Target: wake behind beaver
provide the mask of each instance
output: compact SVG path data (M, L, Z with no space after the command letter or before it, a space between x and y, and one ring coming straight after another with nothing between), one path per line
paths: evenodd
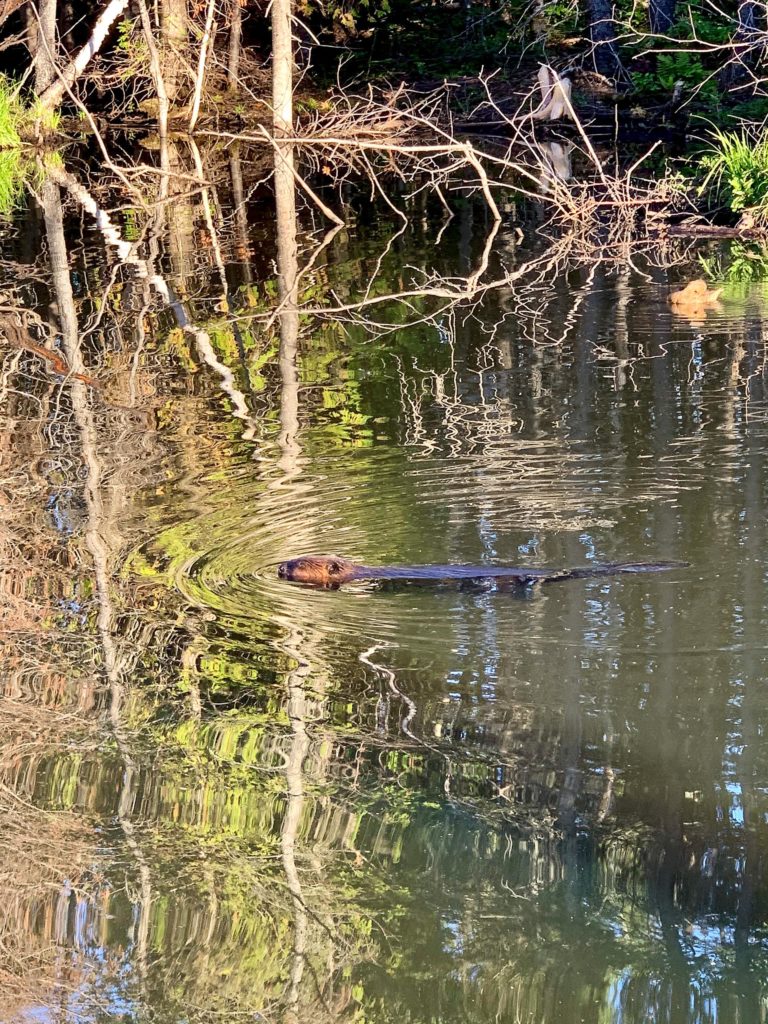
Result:
M362 565L342 557L330 555L315 556L307 555L283 562L278 566L277 575L282 579L315 587L332 589L353 581L400 580L436 581L505 580L521 586L529 586L533 584L625 574L668 571L687 567L690 563L682 561L665 561L654 563L632 562L597 564L589 566L560 569L500 566L450 564L444 565L378 566Z

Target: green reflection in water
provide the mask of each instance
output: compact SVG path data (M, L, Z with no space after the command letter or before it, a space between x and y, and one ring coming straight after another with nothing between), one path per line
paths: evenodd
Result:
M4 1018L252 1019L394 1021L753 1022L765 1018L766 700L764 305L755 290L693 325L668 311L663 283L615 268L576 268L554 281L530 283L538 305L529 317L512 288L488 294L472 314L374 335L359 324L300 324L297 443L286 441L276 332L247 318L275 298L276 284L260 251L245 268L224 230L229 296L240 334L221 312L221 281L194 244L195 204L174 209L156 241L171 278L245 399L247 418L169 311L146 302L128 273L102 303L107 267L96 241L70 224L74 316L92 334L86 354L103 373L103 396L55 388L28 351L14 366L16 518L27 559L12 563L4 593L12 613L4 675L9 722L1 765L11 810L4 936L14 933L14 955L0 966L17 987ZM521 599L487 588L353 586L337 592L310 591L277 581L275 563L302 550L337 551L368 562L496 562L560 566L598 560L688 558L692 569L666 577L573 581ZM467 271L477 222L468 206L434 253L428 225L401 238L379 262L385 229L380 223L336 238L307 289L349 300L379 263L381 291L407 286L409 265ZM526 259L502 238L503 258ZM87 488L97 479L99 516ZM390 305L389 323L411 314Z

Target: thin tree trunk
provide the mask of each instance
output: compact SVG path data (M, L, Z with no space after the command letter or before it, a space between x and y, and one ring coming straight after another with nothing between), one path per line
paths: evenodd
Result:
M291 23L292 0L273 0L271 24L272 29L273 95L273 127L276 140L290 138L293 133L293 53Z
M588 0L588 9L590 24L590 35L592 43L592 57L595 69L613 81L629 83L629 76L621 61L616 40L613 5L610 0Z
M158 103L158 127L161 145L161 166L164 171L169 171L167 143L167 132L169 108L169 101L161 64L160 55L156 45L151 23L145 0L138 0L138 7L142 24L142 29L149 52L151 73L153 77Z
M191 115L188 130L192 134L198 119L206 68L207 54L213 33L215 6L216 0L209 0L203 37L201 42Z
M241 273L244 281L251 282L252 278L247 212L241 165L240 144L236 143L229 150L229 161L234 209L235 254L240 262Z
M655 34L666 34L674 24L676 12L676 0L650 0L649 9L649 19L651 31Z
M26 35L26 45L33 65L35 65L39 46L39 25L36 14L31 5L25 2L22 12L23 22Z
M228 60L227 76L228 90L236 95L239 91L239 77L242 35L242 9L240 0L231 0L230 26Z
M57 8L57 0L41 0L39 7L39 19L37 27L35 62L35 90L39 97L49 88L56 78L55 59L57 49L56 30Z
M738 28L732 39L734 46L732 55L718 76L720 87L723 91L741 91L740 100L745 98L743 90L750 87L755 91L758 84L755 75L755 66L762 54L762 34L758 20L762 11L766 10L754 0L742 0L738 9Z
M42 90L37 89L40 102L44 109L55 109L61 102L65 93L80 76L91 59L100 49L115 22L120 16L128 5L129 0L111 0L96 21L90 38L67 68ZM38 59L42 56L46 41L45 37L40 43ZM45 0L45 4L52 4L55 18L56 0ZM51 55L56 51L50 50Z
M75 39L73 33L73 27L79 19L75 12L73 4L70 0L63 5L62 18L61 39L65 49L70 53L75 47Z
M169 101L173 105L177 101L182 88L185 73L183 55L188 43L188 29L187 0L162 0L160 21L161 35L162 70Z

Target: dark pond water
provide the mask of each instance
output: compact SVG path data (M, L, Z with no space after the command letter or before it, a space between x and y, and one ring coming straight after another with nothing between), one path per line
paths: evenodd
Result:
M324 317L293 315L277 276L274 216L266 196L233 161L217 188L201 194L184 182L158 214L60 173L3 232L1 343L2 650L0 1009L3 1021L277 1021L751 1024L768 1018L768 590L768 409L765 386L768 291L757 282L727 282L720 306L687 316L670 311L669 288L701 275L702 256L724 276L743 252L664 245L601 252L547 243L534 210L508 209L481 282L498 282L458 306L435 294L370 304ZM491 226L480 205L460 204L453 222L415 200L408 228L353 199L348 226L326 241L318 215L303 210L298 229L301 304L336 307L475 272ZM566 581L522 596L492 587L352 585L337 591L311 590L277 580L275 563L302 552L337 552L370 564L448 562L564 567L604 561L682 559L691 567L664 574Z

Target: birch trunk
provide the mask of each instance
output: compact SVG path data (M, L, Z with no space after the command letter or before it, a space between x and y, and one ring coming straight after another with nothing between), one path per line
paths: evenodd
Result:
M292 8L292 0L273 0L271 24L272 29L273 79L273 121L274 135L277 140L290 138L293 133L292 87L293 83L293 54L291 20Z
M57 8L57 0L40 0L35 47L35 91L39 97L48 89L56 78L55 61L57 50L56 30Z

